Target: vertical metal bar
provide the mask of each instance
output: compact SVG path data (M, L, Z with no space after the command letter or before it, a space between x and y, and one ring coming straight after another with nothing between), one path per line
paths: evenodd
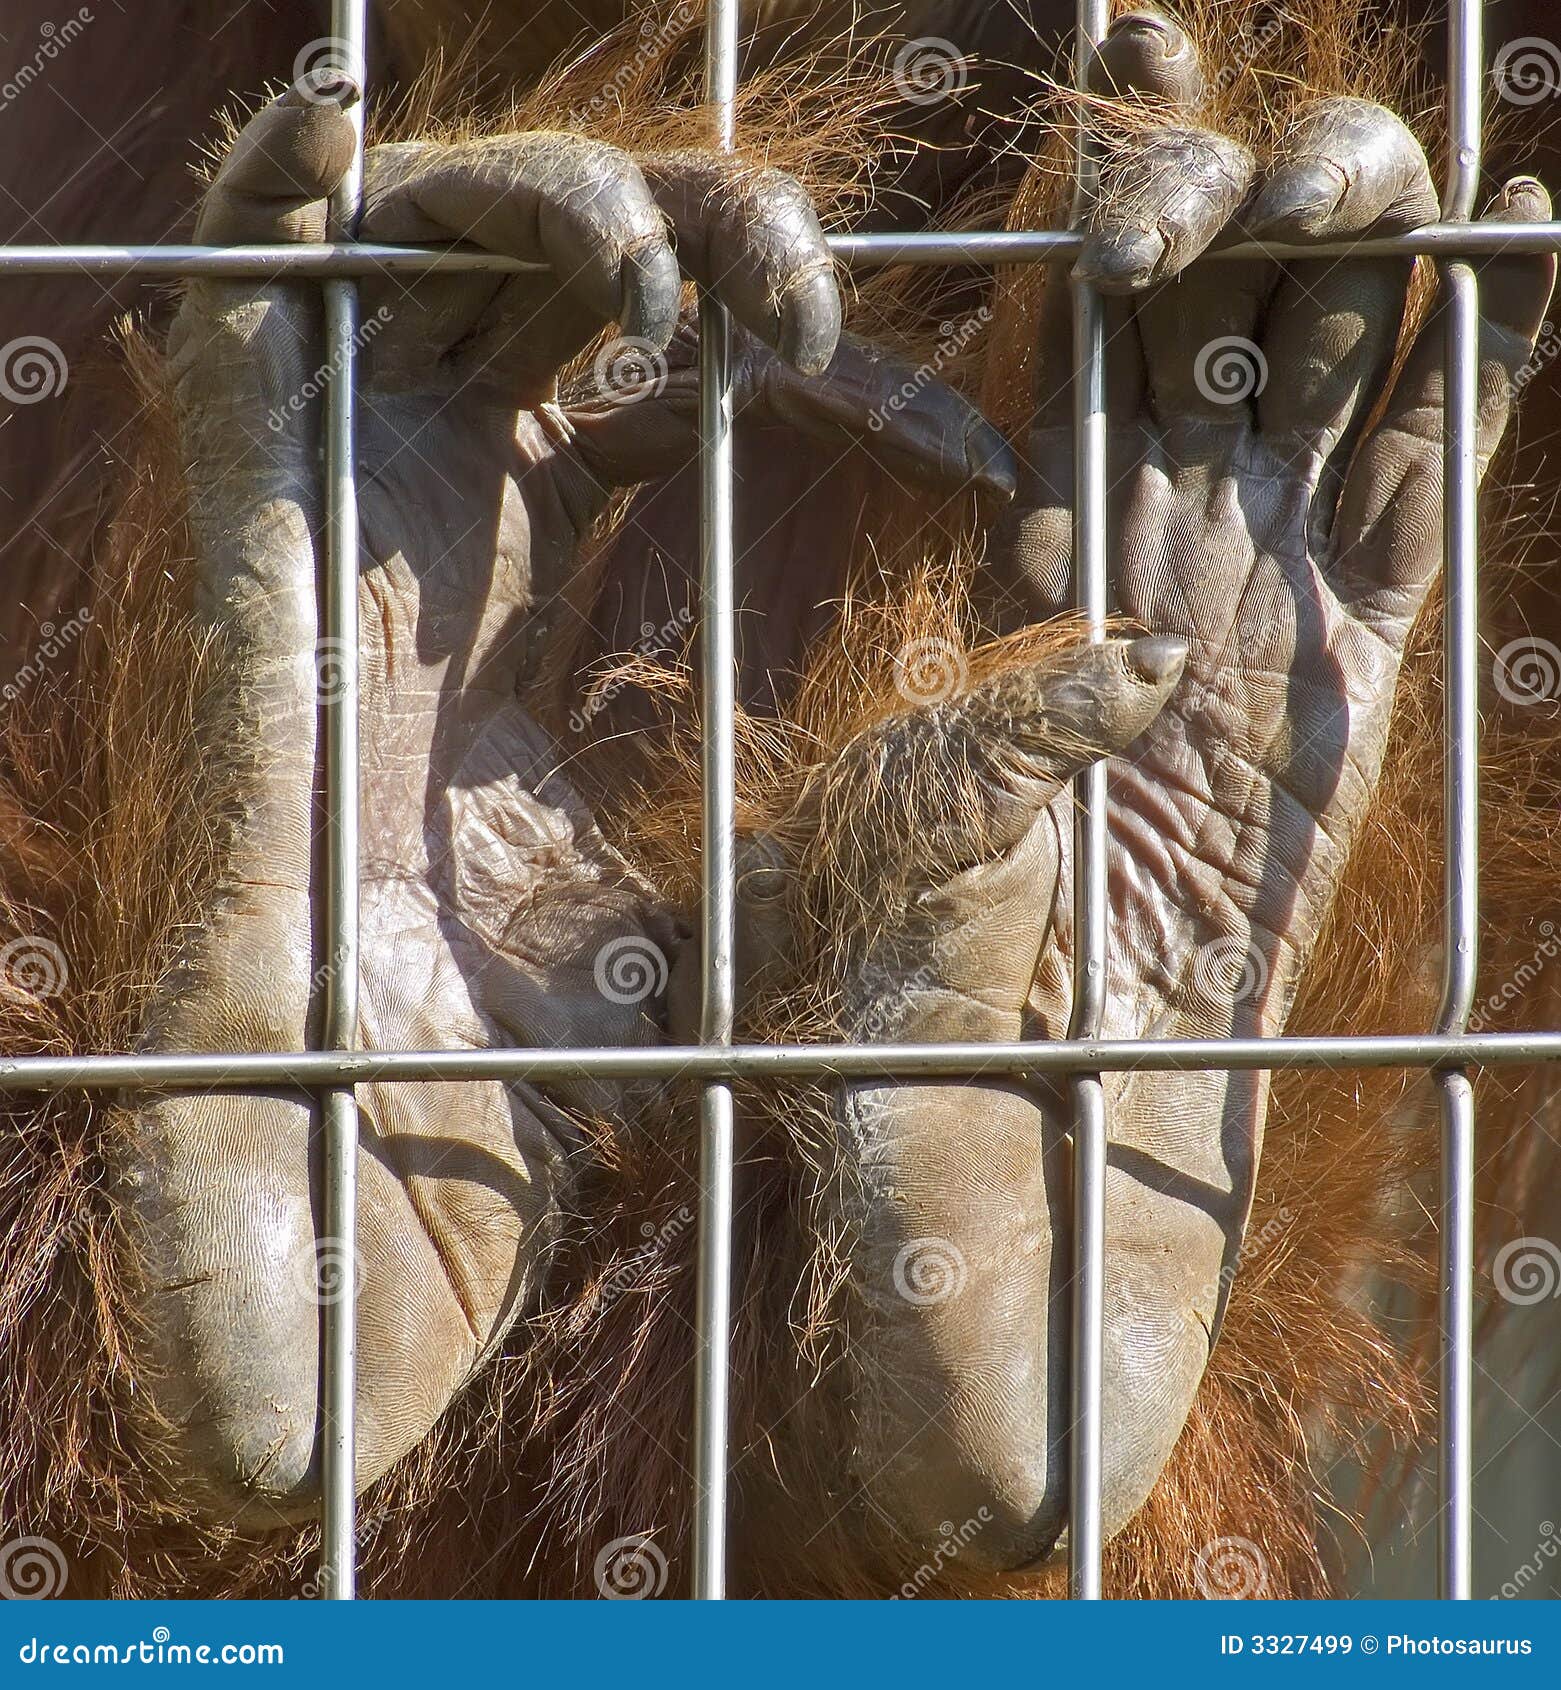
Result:
M730 334L726 311L708 296L700 302L701 605L703 806L702 934L704 971L701 1037L706 1044L731 1045L735 1012L735 714L736 666ZM696 1491L693 1527L693 1595L701 1599L723 1599L725 1592L734 1132L733 1090L729 1083L714 1083L702 1091L694 1430ZM706 47L706 99L714 109L717 145L730 150L734 140L738 26L738 0L709 0Z
M321 862L324 970L322 1042L326 1049L350 1049L356 1044L359 976L358 513L355 473L358 288L354 280L338 279L324 283L326 357L324 502L326 527L321 591L322 673L330 672L334 685L321 689L319 711L324 797ZM354 1087L331 1086L321 1094L324 1250L341 1265L324 1302L321 1394L322 1452L322 1592L329 1599L350 1600L355 1594L356 1258L358 1122ZM332 31L335 64L364 89L367 0L333 0ZM361 97L350 110L358 139L352 166L330 202L330 239L352 239L361 201L363 158L363 102Z
M1105 1252L1106 1102L1100 1074L1076 1075L1071 1083L1074 1136L1073 1175L1074 1260L1072 1316L1069 1550L1071 1593L1077 1599L1101 1598L1102 1372ZM1075 282L1073 286L1074 338L1074 543L1076 604L1087 616L1091 640L1103 640L1108 603L1106 555L1106 416L1103 312L1099 294L1092 286ZM1100 761L1081 773L1076 784L1073 915L1075 948L1070 1038L1098 1037L1105 1008L1107 925L1105 864L1106 766ZM1079 89L1085 88L1094 50L1109 26L1109 0L1078 0L1074 73ZM1081 121L1077 149L1077 214L1094 197L1099 171Z
M1478 896L1478 681L1476 412L1478 379L1479 305L1477 277L1471 265L1456 261L1442 267L1447 303L1444 430L1445 603L1444 768L1445 879L1444 990L1437 1031L1464 1032L1474 1000L1477 964ZM1469 1073L1461 1069L1438 1074L1441 1121L1439 1436L1438 1440L1439 1594L1447 1600L1472 1596L1473 1288L1474 1254L1474 1102ZM1454 0L1449 17L1449 159L1443 213L1446 220L1468 220L1474 209L1481 155L1482 30L1480 0Z

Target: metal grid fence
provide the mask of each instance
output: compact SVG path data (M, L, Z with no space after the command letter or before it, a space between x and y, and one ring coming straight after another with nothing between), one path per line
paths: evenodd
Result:
M1074 1249L1069 1538L1073 1595L1100 1596L1104 1190L1108 1131L1102 1075L1128 1070L1418 1067L1435 1073L1441 1109L1439 1472L1440 1595L1471 1596L1474 1150L1471 1068L1561 1060L1561 1032L1471 1035L1467 1030L1474 995L1478 912L1476 398L1479 287L1469 258L1492 251L1561 252L1561 222L1471 226L1481 155L1482 4L1450 0L1447 179L1440 221L1407 235L1336 246L1236 245L1217 255L1427 254L1439 260L1447 306L1445 435L1445 952L1443 1000L1434 1030L1423 1035L1139 1041L1100 1040L1107 940L1104 762L1078 777L1074 1003L1068 1039L1045 1044L735 1046L735 620L730 356L726 311L711 300L701 302L701 636L704 739L703 1006L700 1046L680 1048L397 1052L356 1052L358 952L358 540L355 465L358 276L527 268L499 255L354 242L363 160L362 101L355 108L357 157L333 200L326 244L287 246L19 246L0 248L0 273L321 278L326 304L325 494L321 635L340 656L339 680L319 703L324 772L321 946L344 965L329 971L321 1051L22 1059L0 1062L0 1090L23 1092L298 1085L318 1093L323 1123L326 1234L353 1250L357 1201L357 1084L369 1081L694 1076L702 1082L692 1594L724 1595L733 1155L733 1081L770 1076L964 1076L1044 1072L1068 1078L1075 1112ZM1099 640L1108 610L1104 318L1093 286L1075 282L1075 601ZM355 1299L350 1289L323 1307L323 1593L340 1600L355 1595L354 1490ZM1081 245L1072 231L836 235L829 244L846 265L1067 262ZM705 80L719 147L731 147L738 64L738 0L709 0ZM332 40L341 68L364 88L368 0L332 0ZM1077 0L1075 69L1081 85L1110 18L1110 0ZM1087 192L1092 164L1081 144L1078 174Z

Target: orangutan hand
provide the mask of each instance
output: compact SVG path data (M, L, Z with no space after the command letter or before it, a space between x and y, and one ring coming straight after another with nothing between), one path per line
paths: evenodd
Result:
M1195 122L1201 76L1186 36L1166 20L1138 16L1118 21L1100 55L1101 89L1142 90L1169 104L1168 122L1123 142L1107 160L1076 272L1107 294L1109 562L1116 607L1185 661L1139 739L1109 761L1107 1037L1277 1034L1378 781L1405 641L1441 566L1443 337L1438 317L1421 329L1389 391L1412 266L1403 259L1222 260L1212 249L1253 236L1304 244L1389 234L1435 220L1439 206L1421 147L1396 115L1354 98L1318 101L1261 158ZM877 1509L925 1546L944 1520L993 1516L968 1553L990 1566L1017 1566L1053 1550L1066 1524L1067 1320L1069 1201L1065 1099L1042 1087L950 1084L845 1087L840 1147L856 1175L838 1183L861 1313L855 1364L859 1480ZM979 752L948 725L980 704L980 691L924 711L919 735L922 822L887 834L925 841L954 817L1009 815L959 871L908 845L905 897L841 987L842 1029L920 1041L1065 1036L1071 996L1072 804L1055 757L1048 783L1024 759ZM1212 1073L1109 1075L1104 1503L1108 1530L1122 1526L1148 1495L1186 1418L1223 1311L1251 1200L1268 1100L1267 1075ZM994 537L992 558L1039 621L1070 607L1074 446L1070 301L1059 277L1042 322L1038 389L1011 520ZM1552 290L1553 260L1513 256L1482 265L1478 431L1481 468L1497 448ZM1495 219L1547 219L1544 189L1522 177L1497 197ZM865 833L877 797L867 781L854 805L846 778L838 802ZM958 1284L958 1297L919 1295L928 1283ZM1034 826L1021 834L1011 817L1027 801Z
M662 1038L663 995L683 926L608 845L561 771L569 760L518 701L584 537L615 486L679 468L696 449L695 374L661 362L682 315L685 275L703 282L737 319L736 404L833 439L845 436L936 481L1013 487L1005 443L941 383L891 406L907 367L840 337L841 307L827 246L807 196L787 177L694 152L636 160L577 134L527 133L370 149L361 232L366 241L470 243L532 264L524 273L371 278L361 285L359 474L363 764L361 1042L367 1048L636 1044ZM303 1047L332 958L314 966L310 894L318 688L332 684L336 657L316 635L316 538L320 532L318 391L330 377L318 287L196 281L187 292L169 343L197 551L198 611L228 655L226 708L207 725L210 758L234 766L234 817L217 894L196 923L148 1035L159 1049L289 1049ZM136 1197L131 1241L146 1300L147 1372L188 1500L257 1521L310 1506L317 1479L317 1183L310 1102L290 1093L171 1098L143 1111L120 1173ZM326 1263L321 1280L359 1273L359 1479L366 1483L417 1441L536 1292L553 1246L579 1132L570 1109L601 1114L624 1106L612 1085L365 1086L360 1260ZM263 110L240 135L210 186L196 236L215 243L321 239L328 195L351 160L350 88L318 73ZM622 332L597 361L600 382L577 404L556 403L560 375L613 322Z

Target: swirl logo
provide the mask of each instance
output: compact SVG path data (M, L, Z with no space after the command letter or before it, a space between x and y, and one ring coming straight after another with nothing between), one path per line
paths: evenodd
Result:
M649 1534L637 1534L615 1540L598 1553L594 1565L595 1582L601 1597L610 1600L644 1600L660 1596L667 1585L668 1567L666 1556Z
M317 696L322 701L339 701L345 690L349 668L349 644L332 636L317 641L314 657L315 663Z
M1561 648L1551 641L1538 637L1525 637L1510 642L1497 653L1493 669L1494 686L1502 698L1517 706L1529 706L1561 698Z
M53 1541L40 1537L21 1537L0 1546L0 1596L7 1600L40 1600L53 1598L62 1594L68 1581L68 1566L62 1550Z
M593 364L593 374L598 394L608 403L617 406L632 404L647 397L657 397L664 391L669 373L665 355L650 342L638 337L621 337L608 342L597 355Z
M1561 92L1561 49L1554 43L1541 37L1521 37L1506 43L1496 55L1492 72L1500 97L1518 106L1534 105Z
M296 55L293 66L293 80L299 94L306 101L317 104L340 104L344 86L356 88L359 82L350 45L339 38L323 37L310 41Z
M1548 1239L1540 1237L1525 1237L1508 1242L1497 1254L1493 1269L1493 1278L1497 1290L1504 1300L1519 1306L1529 1306L1561 1297L1561 1246Z
M35 998L48 998L59 994L68 983L68 969L65 955L59 946L44 938L28 935L11 941L0 948L0 984L8 984L17 990Z
M1194 966L1194 978L1204 996L1218 1002L1242 1003L1261 994L1268 981L1268 967L1265 959L1255 946L1232 937L1209 942L1198 950Z
M1262 351L1255 343L1241 336L1223 336L1208 342L1200 351L1195 361L1194 378L1197 389L1210 403L1222 405L1238 404L1262 393L1269 378L1268 363Z
M966 88L969 81L969 68L966 59L955 44L945 38L923 37L905 43L896 52L892 65L893 83L902 97L913 104L924 105L935 103Z
M957 1298L965 1288L966 1262L959 1248L949 1240L935 1237L925 1237L910 1241L897 1252L892 1269L895 1288L902 1299L917 1306L930 1306Z
M624 935L610 941L599 950L595 958L593 972L596 985L601 994L611 1002L627 1005L640 1003L665 992L669 976L669 966L666 956L653 942L641 935Z
M292 1276L295 1287L306 1300L320 1307L337 1304L358 1293L362 1280L362 1264L359 1255L338 1238L324 1237L312 1241L292 1258Z
M1268 1565L1263 1551L1250 1539L1234 1536L1219 1538L1207 1544L1198 1552L1194 1572L1195 1584L1205 1600L1240 1600L1261 1598L1268 1589Z
M42 336L20 336L0 347L0 394L15 405L34 404L58 395L65 389L68 377L68 363L62 349L52 341Z
M152 1641L159 1643L169 1642L171 1635L170 1629L164 1625L158 1625L153 1628L151 1635Z
M911 641L896 655L894 666L894 683L897 693L907 702L915 706L937 705L945 702L963 689L968 681L968 663L964 651L952 641L934 638Z

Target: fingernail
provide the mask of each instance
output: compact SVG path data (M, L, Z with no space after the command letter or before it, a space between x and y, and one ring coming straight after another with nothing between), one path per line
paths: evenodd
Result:
M1165 252L1165 242L1159 234L1134 229L1093 234L1088 237L1072 271L1074 279L1093 283L1109 291L1130 291L1145 286L1152 280Z
M1314 236L1339 207L1348 186L1348 180L1338 168L1322 160L1284 166L1262 189L1247 220L1247 228L1255 237L1282 231Z
M777 351L804 375L814 376L822 374L833 359L842 328L842 309L838 287L832 270L819 270L798 283L786 296Z
M1153 635L1128 641L1123 652L1124 661L1130 673L1143 682L1156 686L1167 684L1179 676L1188 656L1189 648L1186 639L1169 635Z
M966 457L971 480L981 488L1010 501L1017 491L1017 465L1014 455L1005 438L995 427L983 418L977 417L972 422L966 435Z
M361 90L353 79L345 73L335 69L313 71L309 77L306 97L313 102L335 104L340 110L349 110L357 104L362 96Z
M1518 176L1508 181L1504 186L1502 198L1504 207L1511 210L1525 201L1539 207L1548 207L1549 197L1544 184L1534 176Z

